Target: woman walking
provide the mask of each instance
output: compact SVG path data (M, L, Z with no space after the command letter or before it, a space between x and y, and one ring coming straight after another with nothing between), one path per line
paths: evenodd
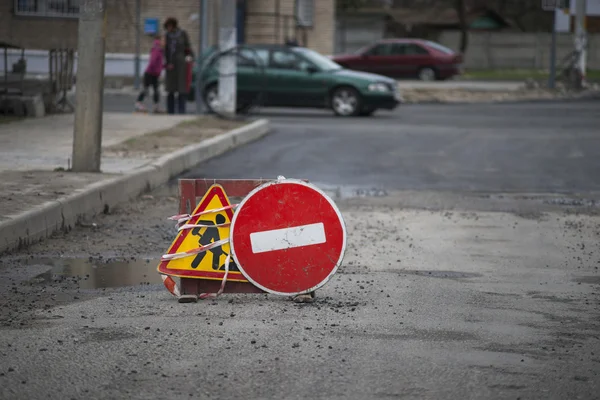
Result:
M187 82L187 63L191 61L193 54L187 32L179 28L176 18L169 18L164 22L164 27L166 31L165 40L166 80L165 84L167 93L167 110L169 114L175 114L175 104L177 101L177 112L181 114L185 114L185 104L188 93Z
M159 80L163 67L163 44L160 36L156 36L150 53L149 62L145 71L143 79L143 89L139 95L135 105L135 111L145 112L144 100L149 91L149 87L152 86L153 90L153 101L154 105L153 112L156 113L160 112L159 107L159 101L160 97L159 88Z

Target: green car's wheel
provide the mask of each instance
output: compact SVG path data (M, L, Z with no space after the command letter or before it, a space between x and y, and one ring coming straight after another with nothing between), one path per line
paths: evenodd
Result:
M217 84L212 84L205 89L204 96L204 102L206 106L211 113L215 113L218 109L218 88Z
M205 89L204 98L205 104L211 113L217 113L218 109L218 85L215 83L209 86ZM245 114L251 110L251 104L247 104L243 103L237 105L236 112L240 114Z
M334 90L331 97L331 106L335 114L341 116L355 116L359 114L361 109L361 99L359 93L354 88L345 86L346 87L340 87Z

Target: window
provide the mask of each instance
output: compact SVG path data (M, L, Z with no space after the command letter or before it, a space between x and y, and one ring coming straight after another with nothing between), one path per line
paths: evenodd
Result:
M388 56L392 55L393 48L393 44L378 44L367 51L365 54L373 56Z
M399 55L403 55L407 54L407 46L408 45L404 44L397 43L392 45L391 55L397 56Z
M272 53L270 66L271 68L286 69L294 69L294 70L299 68L299 60L297 56L292 53L288 51L278 50L274 50Z
M314 11L314 0L295 0L296 10L296 14L297 20L299 25L305 27L313 27Z
M401 44L395 45L399 47L397 51L394 52L394 54L403 55L428 55L429 53L426 49L419 45L412 43L407 43L405 44Z
M269 51L265 49L261 49L245 48L239 51L237 58L237 65L241 67L254 67L267 66L268 62Z
M79 10L80 0L14 0L15 15L26 16L54 17L69 18L77 18L79 15Z
M454 51L444 46L434 42L428 41L427 40L427 45L437 50L450 55L454 54Z
M331 71L343 68L338 64L326 57L312 50L305 48L297 47L299 48L293 48L291 51L299 55L305 59L300 62L300 68L305 69L309 66L314 66L323 71Z

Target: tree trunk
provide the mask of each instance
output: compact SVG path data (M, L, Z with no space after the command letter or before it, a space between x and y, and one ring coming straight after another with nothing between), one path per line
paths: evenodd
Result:
M461 34L460 45L459 49L462 54L465 54L468 46L468 28L466 16L466 7L465 0L456 0L456 10L458 15L459 21L459 25Z

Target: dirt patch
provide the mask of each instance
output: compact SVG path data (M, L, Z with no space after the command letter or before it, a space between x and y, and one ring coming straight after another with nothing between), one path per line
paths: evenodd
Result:
M103 149L104 154L108 154L126 157L135 157L152 158L160 156L172 151L178 150L188 145L197 143L224 133L230 130L243 126L246 122L224 120L209 116L204 116L193 120L183 122L174 127L136 137L115 145L110 146Z
M9 115L0 115L0 124L2 124L20 121L24 119L25 118L17 116Z
M581 98L595 94L600 96L600 91L586 91L578 92L562 90L552 90L543 88L529 89L525 88L520 90L506 91L481 91L465 89L428 89L402 89L401 93L406 103L416 103L429 102L444 103L485 102L519 101L538 100L565 99L574 99Z
M0 171L0 221L6 220L9 216L60 198L72 194L88 185L113 176L112 174L96 173L74 173L62 171Z

